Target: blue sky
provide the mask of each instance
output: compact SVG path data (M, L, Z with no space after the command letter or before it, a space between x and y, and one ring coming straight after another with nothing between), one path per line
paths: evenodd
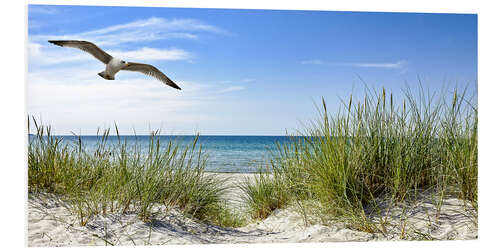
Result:
M424 88L437 92L445 85L462 88L469 83L476 90L477 72L477 16L468 14L439 14L297 11L158 8L59 6L30 5L28 12L28 62L27 111L53 126L58 134L78 133L94 134L98 128L109 127L116 121L123 134L147 134L150 129L161 129L164 134L204 134L281 135L301 127L301 123L316 117L315 105L324 97L331 112L338 110L341 98L348 98L350 93L362 97L365 85L358 76L370 87L378 89L384 87L399 94L406 82L412 88L417 86L419 74ZM92 41L111 54L127 60L153 64L178 84L184 90L178 91L142 74L130 72L118 72L115 81L105 81L96 74L104 69L104 65L87 54L78 50L58 47L47 43L48 39L82 39Z

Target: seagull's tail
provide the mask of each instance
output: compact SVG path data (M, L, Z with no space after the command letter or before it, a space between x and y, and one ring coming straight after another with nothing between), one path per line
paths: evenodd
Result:
M103 71L99 73L98 74L98 75L107 80L114 80L114 77L112 77L104 71Z

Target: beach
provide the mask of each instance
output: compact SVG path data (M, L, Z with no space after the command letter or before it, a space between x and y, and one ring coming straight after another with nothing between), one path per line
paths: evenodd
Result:
M470 206L455 198L444 198L440 209L429 199L422 198L419 202L403 207L394 206L375 216L374 220L385 221L385 232L371 233L348 228L342 223L323 223L312 218L305 220L299 209L293 206L275 210L268 218L260 221L252 221L243 227L235 228L226 228L204 223L184 215L175 209L166 210L164 206L154 206L153 218L148 222L144 222L133 212L99 215L92 217L85 226L80 226L77 217L71 213L57 197L49 195L30 194L28 200L28 246L83 246L106 245L153 245L176 244L216 244L289 242L332 242L355 241L378 241L407 239L414 240L469 240L477 238L477 214ZM235 186L248 178L252 179L254 174L209 173L227 179L232 186L225 195L230 202L231 207L244 215L245 209L241 203L242 192Z
M205 8L142 8L138 6L86 6L30 4L24 8L29 21L27 29L25 116L25 165L12 167L26 167L27 246L59 246L274 243L323 242L471 240L478 239L478 147L477 14L356 12L272 9Z

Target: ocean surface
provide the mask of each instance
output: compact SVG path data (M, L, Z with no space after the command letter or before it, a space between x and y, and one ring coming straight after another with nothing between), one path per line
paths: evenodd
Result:
M277 153L276 143L284 143L291 139L285 136L199 136L197 146L201 145L203 153L208 155L206 170L213 172L222 172L243 173L256 172L261 168L266 168L269 164L270 158ZM195 136L159 136L161 147L166 147L171 140L182 148L193 143ZM126 140L128 146L137 145L144 151L148 150L151 136L120 136L121 141ZM81 136L82 144L84 145L86 152L94 152L97 144L102 137L98 136ZM78 138L74 136L58 136L65 142L74 145ZM118 143L118 137L110 135L107 140L107 145L112 147Z

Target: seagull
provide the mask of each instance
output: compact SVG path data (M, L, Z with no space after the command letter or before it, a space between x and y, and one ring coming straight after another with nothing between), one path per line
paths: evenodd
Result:
M49 40L50 43L63 47L76 48L86 52L90 54L100 61L106 65L105 70L97 74L107 80L114 80L115 74L121 70L140 72L149 76L151 76L168 85L172 87L180 90L181 88L169 78L154 66L147 64L138 63L132 62L127 62L118 58L112 56L107 53L94 44L90 42L86 41L70 40Z

